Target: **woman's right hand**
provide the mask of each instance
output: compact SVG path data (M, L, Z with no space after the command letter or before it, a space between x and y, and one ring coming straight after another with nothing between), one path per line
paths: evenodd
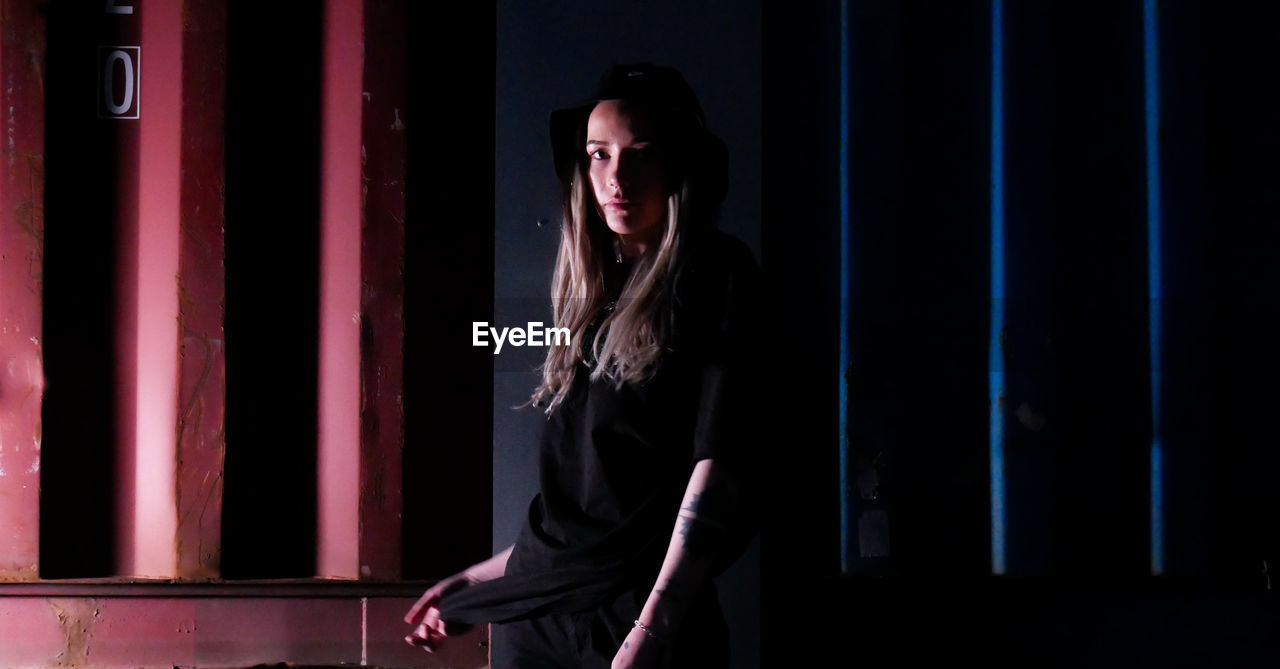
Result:
M405 616L405 622L415 626L411 634L405 637L405 641L411 645L419 646L429 652L434 652L449 635L444 621L439 618L440 610L438 604L445 595L467 587L479 581L465 571L440 581L426 590Z
M409 644L422 647L429 652L433 652L449 635L444 621L440 619L439 602L444 596L475 584L501 577L505 571L507 562L514 546L509 546L505 550L482 562L474 565L459 573L444 579L427 589L411 608L404 618L405 622L414 626L413 632L404 639Z

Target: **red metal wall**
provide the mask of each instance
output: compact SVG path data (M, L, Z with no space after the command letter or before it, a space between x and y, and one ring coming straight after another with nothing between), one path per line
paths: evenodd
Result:
M487 667L487 627L478 627L452 640L433 655L405 644L402 618L413 598L220 597L131 597L109 595L93 596L6 596L0 609L0 663L7 667L244 667L288 662L295 666L450 667Z
M225 160L224 156L226 49L226 9L218 3L187 3L182 37L182 94L181 245L178 283L180 342L180 380L177 423L176 551L179 577L195 579L216 578L219 574L221 547L221 515L206 510L222 508L225 394L224 281L224 214Z
M404 645L402 615L425 584L402 582L403 511L407 4L404 0L328 0L324 8L319 108L264 110L263 119L314 118L320 165L295 165L284 155L270 169L317 171L316 220L295 222L316 229L321 253L314 274L317 332L287 333L317 350L315 412L314 468L296 474L314 479L315 569L284 580L224 580L222 559L229 528L222 512L228 461L228 271L228 228L236 227L244 244L264 221L228 219L228 58L235 53L247 63L258 45L230 38L229 25L256 19L216 0L109 0L100 3L0 0L0 108L6 110L0 145L0 582L0 666L233 666L272 663L479 667L487 664L487 630L480 627L434 656ZM57 333L57 402L46 403L45 331ZM45 228L57 232L57 291L45 290ZM86 304L109 305L81 331L107 343L73 347ZM46 127L64 130L52 175L46 179ZM60 444L42 468L42 440L48 425ZM466 563L482 555L447 555L449 547L431 546L436 560ZM95 173L101 182L76 199L77 183ZM59 195L46 226L46 187ZM292 44L287 24L280 24L277 39ZM474 522L488 527L487 506Z
M45 47L44 30L23 30L40 22L37 3L3 0L0 4L0 107L5 111L0 150L0 256L0 473L0 576L4 580L28 580L37 577L38 567L41 412L45 377L41 352L44 210L44 104L42 69Z

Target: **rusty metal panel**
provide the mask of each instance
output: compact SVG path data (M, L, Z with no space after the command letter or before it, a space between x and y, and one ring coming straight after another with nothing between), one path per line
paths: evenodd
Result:
M226 7L220 3L186 2L183 47L182 156L180 222L182 229L179 278L180 370L177 436L177 537L178 576L185 579L209 579L220 575L226 377L223 330L225 289L224 204L223 191L225 184Z
M85 649L80 641L88 630L92 617L94 600L86 598L71 603L61 598L7 598L0 601L0 666L21 667L76 666L75 661L83 659Z
M175 599L148 600L111 598L81 599L47 600L65 612L59 619L62 625L66 646L58 659L62 666L87 667L167 667L196 665L195 655L198 601Z
M194 665L195 600L153 600L82 597L33 597L0 599L0 667L165 667Z
M196 666L248 666L255 663L336 664L343 663L358 664L360 645L360 600L215 599L197 602Z
M0 157L0 529L0 580L30 580L38 575L41 419L44 379L41 343L44 212L44 97L43 74L46 56L45 25L38 0L0 0L0 109L5 110Z
M211 667L246 667L259 664L324 665L477 669L488 666L488 629L481 625L453 639L433 655L404 643L403 615L413 598L306 598L194 597L172 598L99 596L95 597L0 597L0 667L46 667L119 668L188 666Z
M406 119L406 4L404 0L365 0L365 46L362 144L363 184L361 367L362 386L361 411L360 548L361 577L367 579L395 579L401 577L402 477L404 434L403 395L404 367L404 303Z

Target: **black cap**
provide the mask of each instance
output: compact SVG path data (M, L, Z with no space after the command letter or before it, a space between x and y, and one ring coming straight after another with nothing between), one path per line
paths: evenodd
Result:
M583 149L580 135L592 110L601 100L624 100L638 102L659 110L673 113L674 118L681 119L689 141L698 145L691 154L708 163L701 169L703 185L715 204L722 200L727 186L727 150L722 140L707 130L702 109L692 88L675 68L644 63L615 65L607 69L599 81L593 97L577 104L553 111L550 117L550 129L555 169L561 182L567 184L572 180L574 167Z

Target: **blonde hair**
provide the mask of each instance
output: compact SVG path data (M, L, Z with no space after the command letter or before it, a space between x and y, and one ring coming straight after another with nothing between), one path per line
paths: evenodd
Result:
M687 179L668 196L660 242L637 259L614 308L606 313L587 350L598 352L593 361L585 358L582 338L608 302L604 280L605 263L614 262L614 241L616 237L599 216L587 175L579 164L565 196L561 241L552 282L552 294L555 328L567 328L571 334L570 346L551 346L541 370L542 380L529 401L536 404L547 402L546 413L550 414L565 398L582 366L589 367L591 381L605 379L619 388L626 383L644 380L654 371L669 341L674 283L681 267L685 238L689 233L689 184Z

